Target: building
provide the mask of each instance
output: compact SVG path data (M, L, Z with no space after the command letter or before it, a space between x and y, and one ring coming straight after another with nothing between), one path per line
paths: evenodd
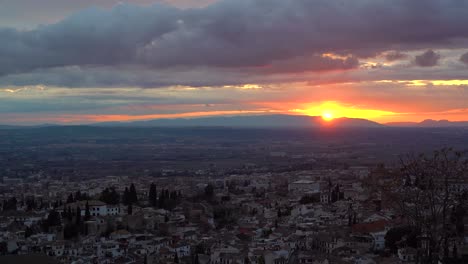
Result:
M86 204L88 203L91 216L98 216L119 215L120 213L120 207L117 205L108 205L105 203L101 201L95 200L91 200L87 201L79 201L74 203L66 204L58 209L57 211L60 213L64 211L66 209L71 208L72 212L75 212L77 207L79 207L81 212L81 216L85 216L86 212Z
M416 260L417 250L413 248L407 247L403 248L398 249L398 256L401 261L405 263L412 263Z
M320 187L320 182L308 180L299 180L294 182L293 182L288 185L288 191L294 193L299 193L303 194L304 193L319 193L321 188Z

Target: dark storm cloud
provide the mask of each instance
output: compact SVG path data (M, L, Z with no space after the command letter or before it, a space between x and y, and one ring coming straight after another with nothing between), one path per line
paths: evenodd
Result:
M302 56L287 60L276 61L272 63L266 67L261 69L257 69L257 74L262 73L290 73L313 72L317 72L339 70L348 70L357 68L359 65L359 60L354 56L339 58L332 58L327 56L317 55L311 56Z
M462 56L461 54L460 60L461 62L468 66L468 52L466 54L465 52Z
M0 78L0 86L6 86L10 85L21 86L44 84L52 86L78 88L95 87L128 87L136 86L146 88L154 88L171 86L176 85L182 85L198 87L203 86L221 86L227 84L233 85L245 83L249 76L245 73L230 71L228 73L226 69L198 69L190 70L176 69L166 70L162 69L157 71L140 67L90 67L68 66L45 69L39 69L26 73L8 75Z
M116 67L132 65L160 71L172 67L191 67L238 68L275 66L302 56L313 57L315 61L300 67L296 65L281 68L286 72L307 70L316 71L354 68L357 64L357 57L368 57L396 47L407 49L431 48L435 46L457 47L456 39L468 38L468 1L448 0L397 0L393 1L379 0L372 1L362 0L351 1L335 0L225 0L203 8L184 10L164 5L145 7L120 4L111 10L91 9L78 13L58 23L27 31L20 31L13 29L0 29L0 75L27 73L40 69L76 66L87 67ZM437 59L429 54L423 54L416 63L422 66L430 66ZM349 56L346 60L321 58L321 53L333 53ZM117 81L108 80L103 85L113 84Z
M0 70L0 74L25 72L39 68L47 68L74 65L113 65L133 63L137 48L153 39L176 29L177 24L174 18L180 11L171 7L159 5L152 8L146 8L127 5L119 5L109 12L97 9L90 9L72 16L62 22L48 26L44 26L32 31L19 31L11 29L0 29Z
M0 25L21 28L32 28L41 24L48 24L56 22L72 14L88 7L110 8L122 2L128 2L134 4L145 6L149 6L156 3L163 3L183 8L200 7L207 5L217 0L128 0L124 1L118 0L39 0L0 0Z
M386 60L392 62L390 61L395 61L404 59L408 57L408 55L404 53L397 51L389 51L391 52L387 52L384 56Z
M431 67L436 66L441 56L432 50L429 50L420 55L415 56L415 61L414 61L417 66L424 67Z

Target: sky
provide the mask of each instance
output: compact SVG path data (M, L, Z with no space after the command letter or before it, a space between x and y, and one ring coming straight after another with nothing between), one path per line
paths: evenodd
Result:
M335 117L364 118L382 123L393 122L421 121L427 119L468 120L468 1L450 0L218 0L142 0L127 1L106 0L0 0L0 124L37 124L48 123L81 124L110 121L128 121L167 118L234 115L284 114Z

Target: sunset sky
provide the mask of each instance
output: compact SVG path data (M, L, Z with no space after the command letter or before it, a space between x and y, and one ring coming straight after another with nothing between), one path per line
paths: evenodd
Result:
M107 121L127 121L163 118L235 115L282 114L364 118L379 122L421 121L427 119L468 120L468 1L452 0L259 0L148 0L123 1L112 0L0 0L0 124L25 124L58 123L77 124Z

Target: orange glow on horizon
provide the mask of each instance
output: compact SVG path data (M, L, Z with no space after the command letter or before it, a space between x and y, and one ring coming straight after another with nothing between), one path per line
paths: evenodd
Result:
M70 124L81 124L105 122L123 122L140 121L156 119L189 118L195 118L215 116L263 115L268 114L306 115L320 117L326 123L333 123L333 120L341 118L359 118L373 121L384 124L391 122L420 122L426 119L457 121L464 121L468 120L468 108L455 109L443 111L428 111L425 109L404 109L411 110L406 112L371 109L366 107L344 103L337 101L325 101L313 103L304 103L291 101L289 102L255 102L251 105L257 107L250 110L227 110L190 111L175 113L133 114L130 112L136 107L118 108L119 113L99 114L101 113L53 113L43 114L39 113L29 114L16 113L0 114L0 118L4 124L41 124L45 123ZM145 106L145 109L158 111L160 107L153 108Z
M271 114L278 113L278 111L270 110L246 110L230 111L225 111L187 112L182 113L166 114L151 114L139 115L117 114L63 114L44 116L30 115L32 116L23 116L15 114L11 114L3 115L2 119L10 123L32 123L36 124L47 123L84 124L86 123L117 122L122 122L141 121L157 119L196 118L218 116L256 115L266 114L270 113Z
M344 105L334 101L328 101L317 104L311 104L303 105L303 108L288 110L291 112L299 113L311 116L321 116L325 121L329 121L338 118L359 118L373 120L383 119L382 118L396 115L396 113L389 111L370 109L363 109L353 106Z
M267 113L266 111L258 110L248 110L244 111L219 111L197 112L191 112L172 114L159 114L137 115L89 115L83 117L93 122L118 122L137 121L141 121L155 119L163 119L186 118L194 118L201 117L220 116L239 115L252 114L260 114ZM70 123L74 120L73 116L69 116ZM78 116L80 119L84 116ZM268 111L273 113L275 111Z

